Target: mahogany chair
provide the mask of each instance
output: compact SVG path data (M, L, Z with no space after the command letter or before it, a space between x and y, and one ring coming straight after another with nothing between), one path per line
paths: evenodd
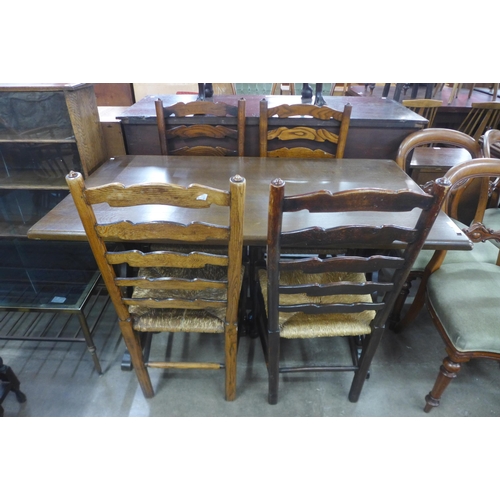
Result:
M415 112L428 120L427 128L432 128L434 123L438 108L442 106L443 102L441 100L431 99L410 99L408 100L403 100L402 105Z
M426 286L427 306L436 327L444 341L447 355L444 360L433 388L426 398L425 413L439 405L444 391L452 380L456 377L463 364L474 358L484 358L500 360L500 337L498 331L500 292L500 266L484 262L450 263L446 262L430 276ZM454 186L471 178L495 178L500 176L500 159L488 159L471 160L450 170L446 176ZM467 232L468 236L478 245L490 244L488 240L500 241L500 232L488 229L481 223L474 223Z
M466 133L450 129L442 128L426 128L412 133L405 138L401 143L398 149L396 160L399 166L411 176L414 170L432 167L440 170L440 174L444 174L446 170L455 165L472 158L477 158L482 155L481 148L478 141Z
M245 130L245 101L242 97L238 102L238 106L201 100L185 103L177 103L171 106L164 107L161 98L155 101L156 114L160 145L161 155L210 156L244 156ZM213 125L215 118L224 118L224 125Z
M236 363L238 332L238 306L243 277L242 254L244 205L246 185L245 179L237 174L229 180L229 190L222 190L196 184L185 187L166 183L150 183L127 186L117 183L88 188L80 174L71 172L66 178L91 247L119 319L119 325L141 388L146 398L155 395L147 368L180 369L225 369L225 398L233 401L236 395ZM224 336L225 350L225 363L209 363L178 361L149 361L142 351L148 352L151 334L157 332L191 332L220 334ZM191 209L198 209L202 220L204 210L226 211L226 222L216 225L195 221L185 224L174 221L176 215ZM214 253L192 250L195 245L204 244L208 239L212 245L220 244L220 252ZM106 202L112 210L103 221L99 221L99 212L93 205ZM150 251L149 243L168 241L168 250ZM105 239L123 242L123 249L115 250L107 248ZM137 217L129 214L126 207L133 207ZM154 218L151 222L151 205L155 205ZM173 251L173 242L180 245L177 251ZM121 269L120 275L114 269Z
M442 176L450 168L463 162L478 157L470 151L478 148L465 138L455 134L448 134L449 140L445 137L440 141L421 141L426 136L417 136L416 140L411 134L400 146L408 148L408 153L412 152L410 157L412 162L406 161L405 166L407 173L420 183L419 174L426 176L425 180ZM500 102L476 102L471 105L471 109L460 125L457 131L470 137L479 144L479 139L489 128L497 128L500 121ZM418 146L433 144L435 147L413 147L411 140L419 142ZM438 133L445 133L446 129L434 129ZM432 171L431 177L427 176Z
M268 402L276 405L278 398L279 374L306 371L351 371L355 372L348 399L354 403L358 400L372 360L385 328L387 319L412 265L432 226L449 185L446 180L437 180L425 194L409 191L391 191L371 188L350 190L334 193L323 191L292 196L285 196L285 181L276 178L270 186L267 250L267 267L258 271L258 285L260 292L257 296L256 313L268 368L269 382ZM350 338L352 363L348 365L342 363L332 366L302 365L282 366L280 362L280 345L284 339L300 339L341 336ZM307 251L308 247L341 248L347 249L332 257L326 258L311 256L291 258L282 256L289 248L301 247ZM422 209L417 221L408 226L403 224L396 226L385 224L387 212L408 212L418 207ZM334 225L338 212L369 211L366 226ZM300 216L294 213L302 210L323 214L322 219L329 227L316 227L300 228ZM396 241L407 243L404 252L380 251L393 247ZM283 220L290 229L283 229Z
M412 268L407 280L395 305L391 319L391 325L398 331L403 329L408 324L413 321L425 304L425 287L430 274L439 267L446 254L422 249ZM411 155L415 148L435 143L463 148L469 157L476 158L481 158L481 149L478 141L464 133L449 129L431 128L415 132L404 139L399 148L396 160L397 164L403 169L408 168ZM476 208L469 220L476 219L483 213L481 191L484 195L484 184L477 180L476 186L468 185L463 185L460 190L454 190L449 193L450 203L446 205L446 211L460 227L468 227L468 223L464 224L458 220L459 216L460 201L468 201L464 193L466 190L475 192L469 197L475 201L471 202ZM447 259L463 261L469 259L491 262L495 263L499 252L491 244L471 252L452 251L448 252ZM419 287L416 292L412 303L405 316L401 319L401 314L412 284L415 279L420 279Z
M290 105L286 104L269 108L267 99L262 99L260 103L259 132L260 157L329 158L343 158L350 122L352 106L347 104L342 112L325 106L318 106L310 104L296 104ZM311 117L311 126L295 126L293 117ZM278 147L283 141L287 142L290 147Z

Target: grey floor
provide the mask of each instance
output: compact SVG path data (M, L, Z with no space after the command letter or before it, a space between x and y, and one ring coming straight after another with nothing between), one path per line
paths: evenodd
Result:
M275 407L267 404L267 376L260 341L243 336L240 343L238 357L237 399L231 403L224 400L224 371L176 371L150 370L156 394L153 399L144 399L134 373L120 370L124 348L112 308L99 324L94 337L104 374L99 377L84 344L22 341L0 341L0 356L15 372L27 397L27 403L19 404L11 393L4 402L5 417L175 416L320 417L457 417L474 416L491 417L500 415L500 365L491 360L474 360L464 366L458 377L446 391L440 407L427 414L423 413L424 397L432 387L445 351L441 340L425 309L411 327L398 335L388 330L373 362L370 376L357 403L349 403L347 396L352 377L352 373L326 373L281 375L279 402ZM178 336L159 334L154 337L152 354L156 359L168 356L196 357L211 360L223 360L220 356L222 345L219 337L193 334ZM282 352L286 359L308 358L323 359L348 352L345 339L320 339L316 341L288 340Z

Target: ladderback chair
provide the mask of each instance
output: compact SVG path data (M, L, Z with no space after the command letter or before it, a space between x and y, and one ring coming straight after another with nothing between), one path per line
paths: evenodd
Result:
M430 187L428 193L411 191L392 191L380 189L356 189L334 193L323 191L291 196L285 196L285 181L276 178L270 186L266 269L259 269L259 293L257 304L257 315L269 376L268 402L276 405L278 397L279 374L306 371L355 371L348 399L354 403L358 400L372 360L385 328L389 314L409 271L435 220L448 187L447 181L439 180ZM351 338L351 365L320 366L314 365L280 366L280 345L282 338L290 339L339 336ZM308 247L343 248L342 252L327 258L312 256L291 258L283 257L289 247L301 247L307 252ZM368 212L366 225L334 225L342 212ZM327 227L313 227L301 228L299 213L303 210L319 214ZM386 223L388 212L394 212L401 221L398 225ZM419 217L405 219L403 214L416 208L421 209ZM388 249L395 246L395 242L407 244L404 251L391 253Z
M433 127L437 111L442 105L444 103L440 100L432 99L411 99L407 100L403 100L402 105L415 112L428 120L428 123L425 128L431 128Z
M245 130L245 99L238 99L238 106L229 105L225 103L199 100L186 103L179 102L171 106L164 106L161 99L155 100L155 106L161 154L166 155L203 156L244 156ZM214 124L214 118L224 118L224 124Z
M427 306L436 327L444 341L447 355L444 360L433 388L426 398L425 413L439 405L443 393L449 384L457 375L463 364L474 358L484 358L500 360L500 335L498 331L500 292L500 266L486 262L450 263L446 261L429 277L426 288ZM500 159L476 159L455 167L448 172L447 176L452 185L457 185L471 178L480 178L487 179L500 176ZM500 232L485 227L482 223L476 222L465 233L478 245L489 244L489 240L500 240Z
M259 131L260 157L329 158L343 158L349 129L352 106L347 103L342 112L325 106L318 106L310 104L295 104L291 105L285 104L269 108L267 99L263 99L260 103ZM303 125L295 126L296 117L308 117L311 121L310 126ZM278 147L283 141L287 142L290 147Z
M71 172L66 179L98 265L119 319L119 325L141 388L146 398L155 395L147 368L182 369L225 369L225 395L227 400L234 400L236 393L236 363L238 324L238 304L243 277L242 252L244 205L246 180L237 174L229 180L229 191L196 184L185 186L163 183L149 183L126 186L116 183L95 187L86 187L82 175ZM143 355L141 338L154 332L184 332L215 333L224 335L225 351L225 363L217 363L148 361ZM210 224L202 221L207 210L223 211L220 224ZM200 214L199 219L186 224L177 221L191 208ZM198 251L192 247L207 242L221 247L217 253ZM95 204L107 203L111 210L101 221ZM168 250L150 251L150 242L169 242ZM116 250L106 247L109 240L121 242L123 247ZM179 249L175 252L173 243L179 243Z

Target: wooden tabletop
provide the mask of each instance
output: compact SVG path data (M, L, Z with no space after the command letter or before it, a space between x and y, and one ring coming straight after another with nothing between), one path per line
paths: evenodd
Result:
M295 194L322 189L336 191L362 187L421 190L417 184L411 179L391 160L373 160L345 159L341 160L265 158L253 157L191 157L159 156L123 156L109 160L86 180L88 187L114 182L119 182L127 185L145 182L168 182L186 186L192 183L204 184L228 190L230 177L238 173L246 179L247 187L244 229L244 242L248 245L265 245L267 228L269 184L277 176L286 181L286 194ZM71 197L68 196L29 230L28 236L33 239L64 240L87 240ZM471 249L470 241L445 214L440 213L424 248L437 249ZM152 206L140 211L136 208L123 209L123 217L133 221L138 219L137 214L141 213L141 220L159 220L172 214L173 207ZM367 218L367 214L344 213L336 216L340 219L334 222L347 224L373 222ZM301 212L292 215L294 220L300 219L299 224L322 225L321 219L324 215ZM418 215L412 213L392 220L389 214L384 215L384 223L404 223L401 217L413 220ZM95 207L98 220L105 221L110 212L105 204ZM183 210L181 222L187 223L197 218L194 211ZM215 209L213 223L222 222L221 215ZM285 220L284 227L288 230L294 227L292 222Z
M427 120L399 103L390 99L372 98L368 97L360 98L349 96L324 96L327 106L342 111L344 106L348 103L352 104L351 127L363 127L369 124L374 127L422 128L427 124ZM156 123L156 117L154 101L161 97L166 107L179 102L189 102L197 100L197 95L184 95L148 95L130 107L120 112L116 117L126 124L139 124ZM303 101L300 95L289 96L267 95L216 95L210 100L235 105L240 98L244 98L246 102L246 112L247 122L257 121L259 116L259 103L264 97L269 103L269 107L287 103L292 104L311 101Z

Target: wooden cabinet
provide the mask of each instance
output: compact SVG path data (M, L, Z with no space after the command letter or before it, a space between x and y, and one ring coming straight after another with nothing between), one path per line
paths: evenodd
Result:
M135 102L134 91L133 83L93 83L95 93L98 106L130 106Z
M86 177L107 159L107 154L97 108L93 84L3 84L0 88L0 237L24 236L31 225L49 210L68 193L65 176L70 170L79 171Z

